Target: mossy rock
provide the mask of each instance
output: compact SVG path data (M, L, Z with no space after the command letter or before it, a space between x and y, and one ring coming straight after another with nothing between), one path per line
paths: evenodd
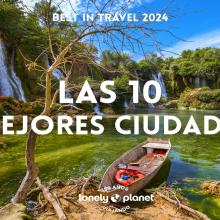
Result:
M51 111L54 112L54 111L58 111L62 106L61 104L57 103L55 104L53 104L52 109Z
M26 207L22 204L15 204L9 203L11 204L8 204L2 208L0 210L0 220L27 220L34 219L26 213Z
M0 102L2 103L7 102L12 104L13 105L20 105L21 103L21 101L19 101L14 98L6 96L0 96Z
M32 103L33 113L33 114L38 115L40 115L42 112L44 108L44 104L43 103L39 101L36 101Z
M33 107L31 103L29 102L25 102L27 103L23 103L22 106L21 113L24 114L33 114Z
M205 193L210 195L215 196L219 198L220 198L220 181L204 181L201 185L202 188Z
M124 104L125 98L122 96L118 96L115 101L112 105L112 108L115 113L119 113L119 114L124 112L125 110ZM138 103L141 105L142 105L142 103ZM146 106L146 103L145 104Z
M3 108L3 111L5 111L9 114L16 114L21 113L22 106L23 102L21 101L19 101L11 97L1 96L0 97L0 103Z
M172 100L168 101L168 102L164 104L164 107L170 109L177 109L178 107L178 100Z
M114 110L109 106L102 108L102 112L105 114L111 114L109 115L115 114Z
M77 108L78 106L79 108L84 110L88 112L93 112L93 104L90 102L84 102L77 104Z

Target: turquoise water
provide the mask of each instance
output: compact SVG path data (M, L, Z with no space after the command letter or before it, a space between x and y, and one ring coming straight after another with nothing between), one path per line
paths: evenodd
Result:
M93 173L101 176L107 167L120 155L148 137L143 132L139 135L129 135L127 136L116 133L114 127L115 117L110 118L105 118L103 122L105 129L104 134L96 136L92 135L64 135L60 136L55 133L47 136L38 137L36 154L38 164L40 168L40 176L46 183L56 179L66 180ZM212 197L205 196L200 189L198 180L203 179L220 179L220 134L214 135L183 135L180 133L176 135L166 136L170 138L173 146L170 156L170 161L164 170L157 179L164 178L171 184L181 188L183 193L189 200L192 207L204 212L213 219L219 219L220 213L220 201ZM24 162L25 136L0 136L0 160L1 164L0 169L0 205L7 203L15 192L25 173ZM158 115L170 114L178 116L184 125L192 113L201 129L203 126L203 118L204 114L211 114L219 116L220 112L198 112L176 111L157 111ZM133 122L122 123L125 128L133 127ZM162 132L158 136L163 137ZM139 114L140 118L143 115Z

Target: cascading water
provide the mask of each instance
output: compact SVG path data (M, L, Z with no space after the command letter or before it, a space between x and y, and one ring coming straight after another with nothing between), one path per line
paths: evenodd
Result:
M14 56L12 56L11 65L11 77L14 84L17 89L16 92L17 90L18 98L19 100L26 101L26 100L23 89L22 88L21 80L19 79L14 70Z
M0 38L0 95L7 96L12 96L13 98L14 93L10 83L9 77L5 63L5 49L3 43L3 42Z
M194 79L194 87L197 88L206 87L207 86L207 82L205 78L197 77Z
M58 80L63 80L64 78L62 72L58 69L54 69L52 73L54 77ZM47 68L50 68L51 65L50 65L48 56L45 52L44 57L44 61ZM71 95L69 91L67 90L66 89L66 93L65 93L67 98L71 98ZM72 104L73 106L75 105L73 104Z
M166 88L164 83L162 74L159 72L160 73L152 74L153 80L157 81L159 84L161 88L161 94L164 99L167 100L167 95ZM155 95L156 93L156 91L154 87L152 87L150 93L151 94Z
M129 105L127 100L125 100L124 103L124 108L127 109L129 108Z
M161 88L161 94L164 99L167 100L167 95L166 88L164 83L162 74L159 72L160 73L152 74L152 79L158 82ZM149 96L154 96L156 95L156 91L155 87L151 86L150 89L149 94L151 95ZM154 108L155 107L152 103L148 103L148 107L150 108Z
M54 69L52 73L54 77L58 80L64 80L64 77L62 72L58 69ZM51 64L50 66L48 55L45 53L44 61L47 68L50 68ZM71 93L69 89L66 89L65 94L66 98L72 98ZM74 101L72 104L68 104L69 107L70 105L70 107L75 109L79 111L83 110L81 109L76 106L75 105Z
M93 109L96 114L99 115L103 116L104 114L105 113L101 112L100 106L98 102L97 105L96 103Z
M64 78L62 72L58 69L54 69L52 73L55 78L59 80L62 80ZM50 68L51 64L50 66L48 55L46 53L45 56L44 61L47 68Z
M14 57L12 54L11 58L10 65L7 69L6 62L6 51L3 40L1 38L0 41L0 95L3 96L8 96L16 98L19 100L25 101L25 98L21 83L20 79L17 76L14 70Z

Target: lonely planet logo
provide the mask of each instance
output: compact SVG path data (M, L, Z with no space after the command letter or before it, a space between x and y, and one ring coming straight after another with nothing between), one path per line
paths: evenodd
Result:
M111 196L111 201L115 203L117 203L121 201L121 196L117 194L115 194Z

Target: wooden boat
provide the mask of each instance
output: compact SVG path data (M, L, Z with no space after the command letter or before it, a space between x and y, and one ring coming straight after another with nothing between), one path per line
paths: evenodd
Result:
M122 197L131 194L135 194L142 189L143 189L158 172L162 166L168 156L169 152L171 148L171 144L169 139L153 138L148 138L147 140L125 153L116 160L109 166L104 175L102 179L101 183L99 187L99 191L103 194L113 195L114 194L118 194ZM123 170L123 169L136 171L142 173L143 178L137 180L123 188L118 183L115 177L117 172Z

